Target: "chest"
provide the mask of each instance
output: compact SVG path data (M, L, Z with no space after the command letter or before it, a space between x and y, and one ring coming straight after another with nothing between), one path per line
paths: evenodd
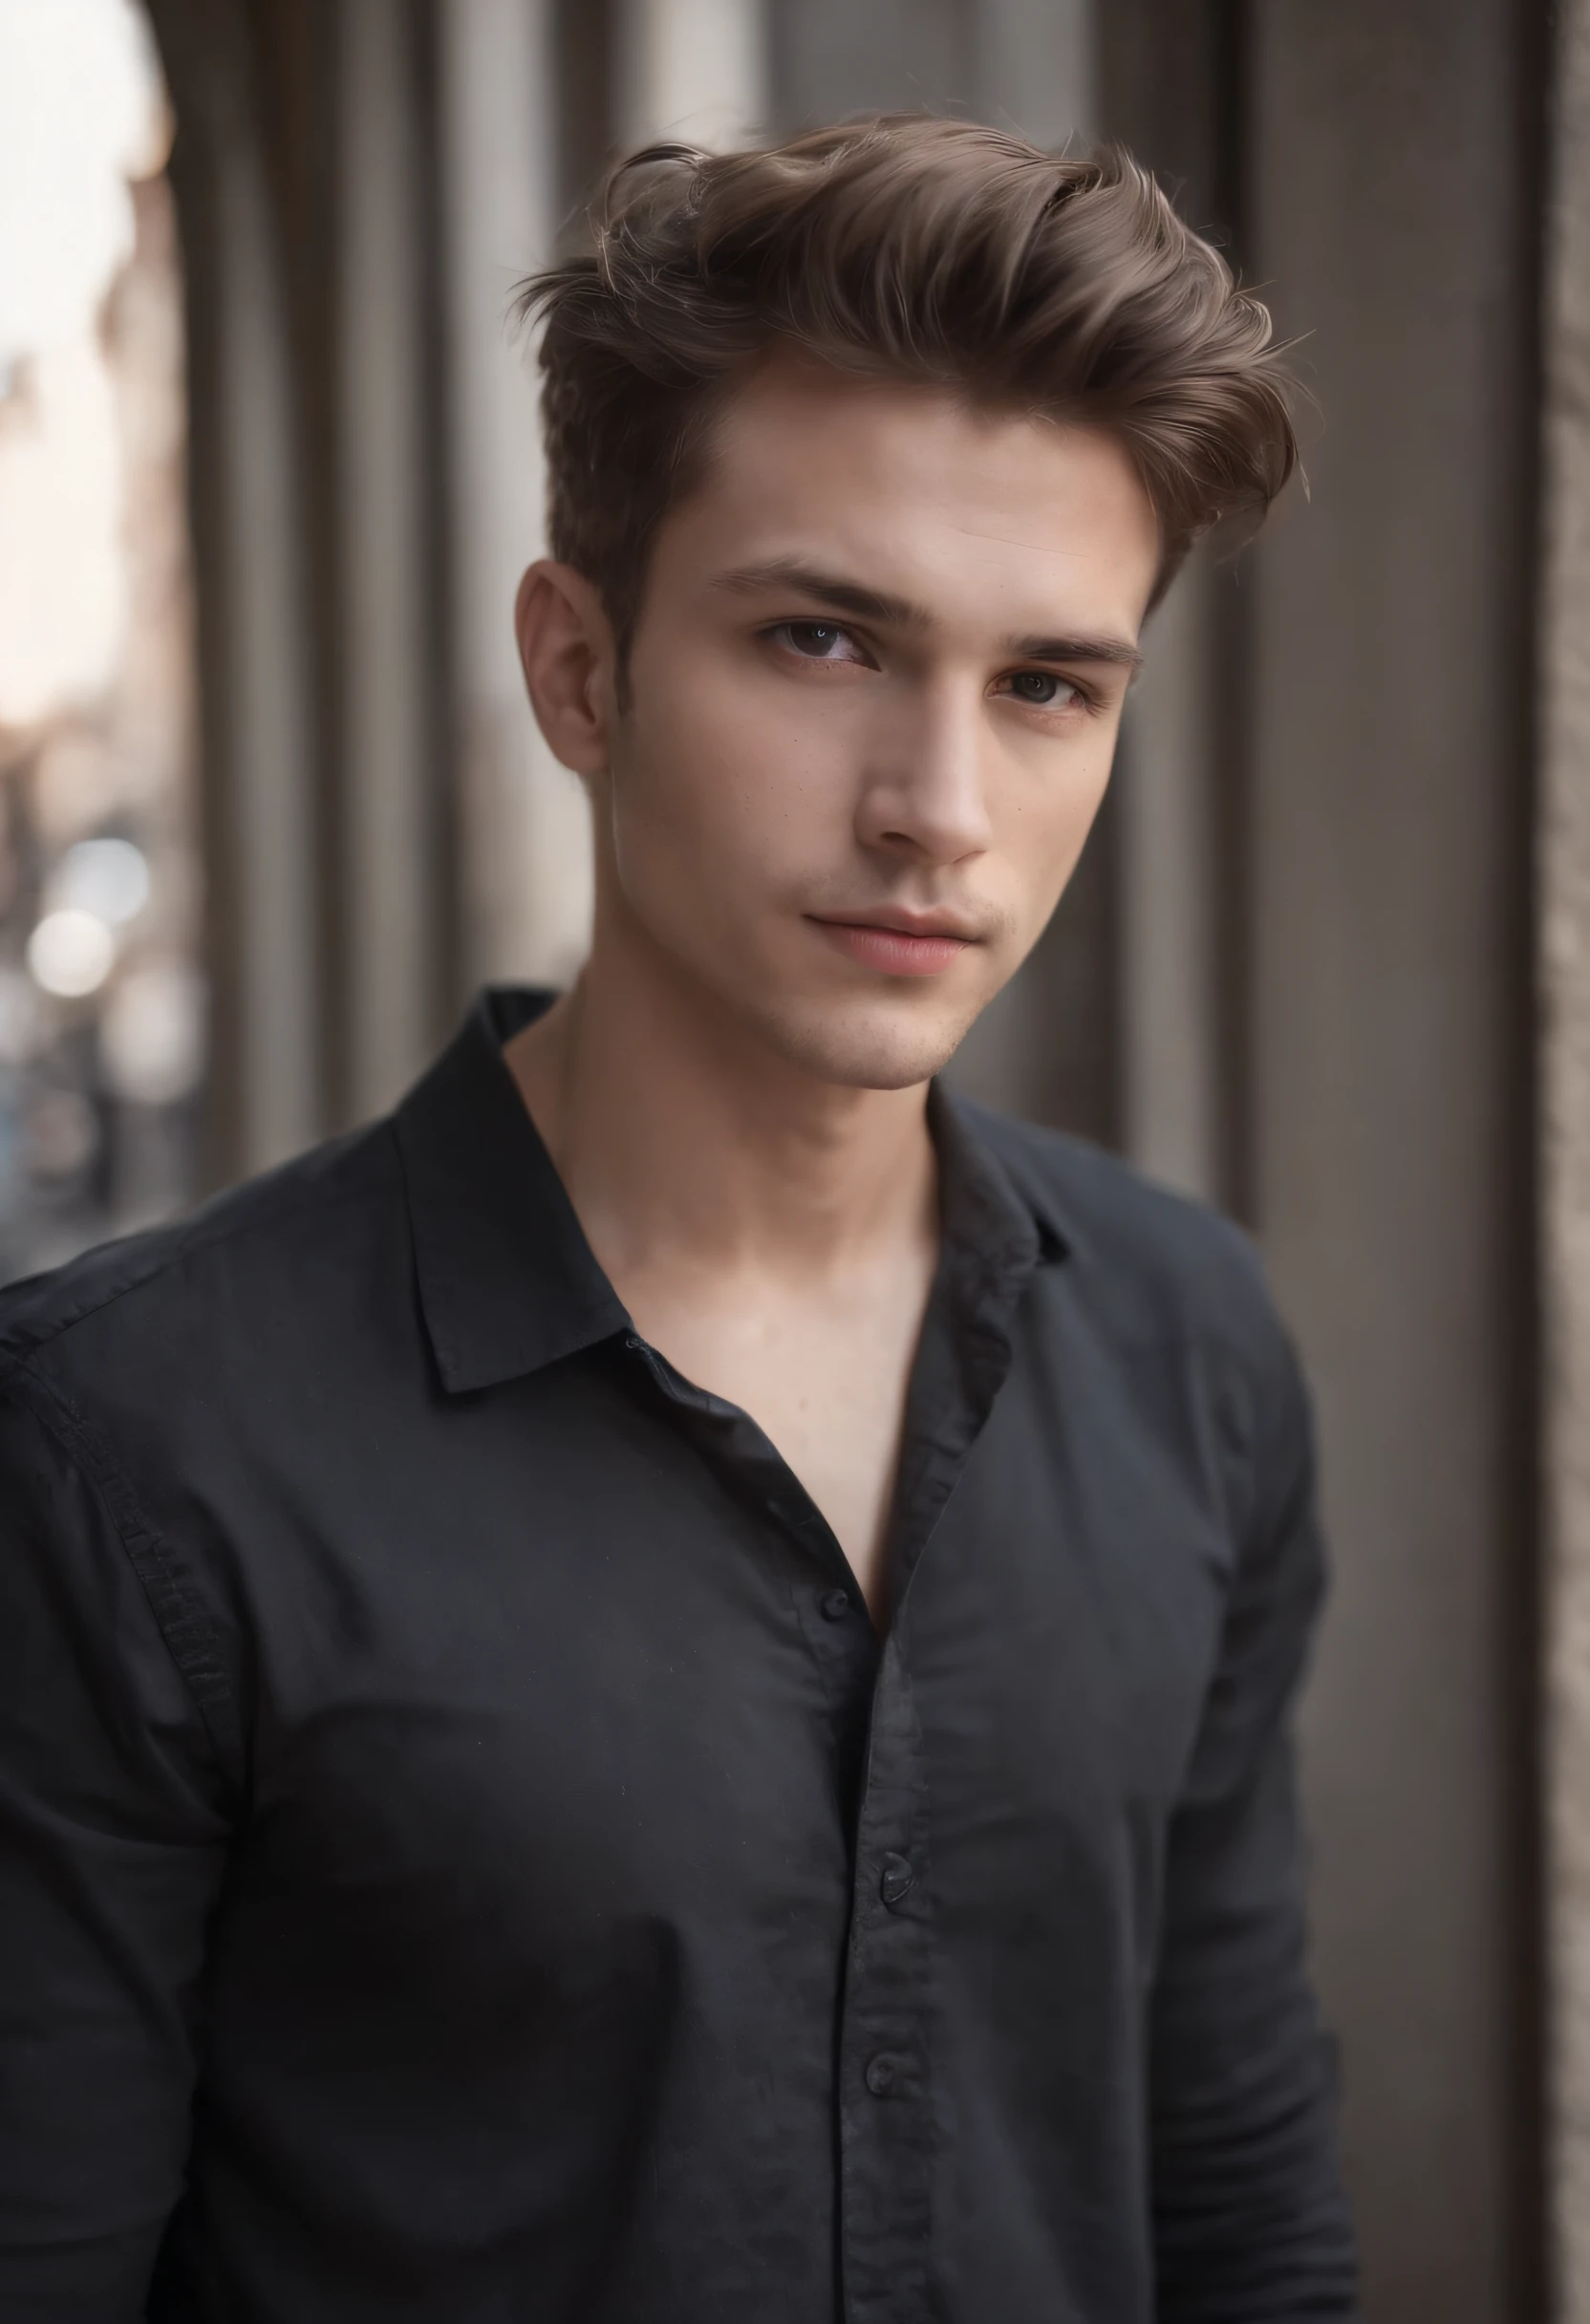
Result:
M910 1732L943 1899L997 1925L1011 1910L1048 1912L1076 1896L1078 1864L1109 1865L1165 1823L1184 1767L1218 1643L1228 1553L1219 1500L1190 1467L1170 1419L1083 1381L1061 1395L1049 1366L1019 1361L941 1507L906 1510L917 1555L894 1638L885 1656L811 1521L788 1499L788 1471L773 1451L677 1409L634 1366L576 1366L449 1412L454 1457L406 1467L401 1437L304 1532L302 1510L259 1479L240 1518L253 1538L250 1615L265 1689L256 1722L262 1880L321 1914L328 1892L361 1958L435 1941L441 1921L502 1930L511 1959L549 1957L633 1920L788 1937L843 1925L866 1785L865 1736Z
M928 1254L921 1263L804 1286L761 1286L724 1298L691 1297L673 1286L627 1285L628 1304L640 1331L684 1378L750 1416L815 1503L842 1549L876 1619L884 1599L883 1552L894 1494L908 1386L928 1291Z

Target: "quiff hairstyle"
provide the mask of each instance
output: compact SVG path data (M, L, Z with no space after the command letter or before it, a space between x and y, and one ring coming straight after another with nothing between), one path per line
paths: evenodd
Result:
M637 619L651 543L665 513L699 478L715 411L762 356L786 346L845 371L950 389L977 407L1106 428L1128 450L1159 520L1164 549L1156 599L1198 537L1217 525L1244 536L1257 527L1297 463L1286 381L1265 306L1238 289L1221 254L1181 220L1150 175L1118 148L1086 159L1056 157L992 128L923 115L883 115L820 130L765 149L713 155L676 144L655 144L617 163L590 210L591 247L526 281L515 303L522 321L539 321L550 548L596 586L624 654Z

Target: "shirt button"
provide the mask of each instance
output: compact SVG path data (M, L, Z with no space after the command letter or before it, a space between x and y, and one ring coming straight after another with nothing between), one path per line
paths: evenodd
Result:
M865 2070L865 2079L868 2090L876 2097L886 2098L895 2094L899 2085L900 2076L899 2061L888 2055L880 2054L870 2060Z
M823 1618L830 1622L836 1622L846 1619L851 1611L851 1603L849 1595L844 1588L835 1587L825 1594L820 1602Z
M914 1868L907 1858L892 1851L884 1856L880 1884L880 1893L885 1905L892 1909L899 1905L914 1883Z

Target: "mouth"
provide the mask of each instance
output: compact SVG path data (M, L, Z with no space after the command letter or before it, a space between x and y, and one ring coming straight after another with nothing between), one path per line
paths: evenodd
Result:
M930 977L948 969L977 939L961 931L945 915L925 915L913 920L892 913L874 917L850 919L810 915L810 924L858 963L888 975L899 977Z

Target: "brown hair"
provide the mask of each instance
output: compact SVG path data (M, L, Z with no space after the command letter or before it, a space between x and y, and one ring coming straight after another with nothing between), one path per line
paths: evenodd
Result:
M761 355L784 342L840 368L948 386L978 403L1105 426L1128 447L1159 518L1165 548L1161 592L1196 537L1220 522L1255 528L1297 462L1284 379L1265 306L1238 290L1221 254L1181 221L1150 175L1117 148L1087 159L1057 158L992 128L921 115L893 115L824 129L769 149L715 156L673 144L653 145L617 164L590 212L593 247L528 279L516 301L521 319L540 318L550 549L596 585L624 649L634 631L651 542L666 510L694 481L716 402Z

